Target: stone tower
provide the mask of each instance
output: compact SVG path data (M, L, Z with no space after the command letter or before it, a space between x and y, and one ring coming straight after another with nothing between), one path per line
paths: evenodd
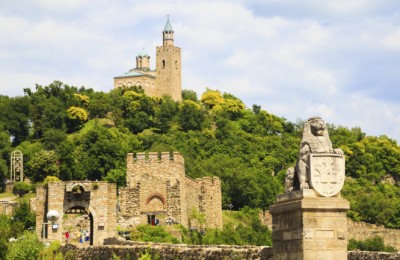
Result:
M185 175L184 158L179 152L151 152L149 153L131 153L127 155L127 170L126 179L127 187L119 189L119 202L118 223L120 227L128 229L135 225L148 223L153 225L153 220L163 225L175 223L179 223L188 228L195 228L199 230L205 227L210 228L222 228L222 206L221 183L218 177L207 177L192 179ZM193 216L193 212L203 213L205 217L205 223L199 223L197 219Z
M156 48L156 78L157 94L158 96L169 95L173 100L177 101L181 101L181 48L174 46L174 33L168 17L163 33L163 45Z

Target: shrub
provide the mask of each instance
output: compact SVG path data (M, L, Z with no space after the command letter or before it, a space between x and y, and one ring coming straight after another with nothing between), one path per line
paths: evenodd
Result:
M43 185L45 185L50 182L59 182L61 181L58 177L50 175L46 176L46 177L43 182Z
M171 243L175 244L179 243L179 240L168 232L167 232L163 226L152 226L145 224L141 224L143 225L138 225L135 230L132 231L131 235L131 239L134 240L147 242L166 243Z
M92 183L92 188L93 190L97 190L99 188L99 184L97 183Z
M383 240L381 237L375 236L374 237L364 240L360 240L350 239L348 243L348 250L351 251L355 250L368 251L392 252L394 252L398 251L394 248L395 247L385 245Z
M42 249L39 254L39 259L42 260L63 260L64 258L60 250L61 246L60 242L56 240L56 241L51 242L50 245Z
M23 182L16 182L15 184L14 182L13 193L17 195L22 196L30 192L32 187L31 188L31 184Z
M37 236L35 232L25 231L22 236L19 237L18 240L13 242L9 244L7 254L7 259L13 260L18 259L34 260L38 259L39 253L44 247L44 246L40 241Z

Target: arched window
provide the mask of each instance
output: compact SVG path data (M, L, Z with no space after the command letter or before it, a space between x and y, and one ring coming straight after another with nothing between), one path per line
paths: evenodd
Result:
M165 60L162 60L162 69L166 68L165 67Z
M176 59L175 62L175 68L178 69L178 64Z
M136 81L135 86L140 87L142 87L142 82L140 81Z

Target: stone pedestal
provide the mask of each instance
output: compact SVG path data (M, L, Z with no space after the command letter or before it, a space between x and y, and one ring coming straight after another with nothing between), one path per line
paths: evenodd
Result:
M346 212L350 207L348 201L339 197L320 197L311 189L307 190L299 190L279 195L277 198L277 203L270 208L270 212L272 215L272 221L273 259L310 259L330 260L347 259L347 221Z

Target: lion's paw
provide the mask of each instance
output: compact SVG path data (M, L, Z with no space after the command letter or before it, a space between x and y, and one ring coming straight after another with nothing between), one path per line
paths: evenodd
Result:
M300 189L309 189L309 184L307 183L302 184L300 185Z

